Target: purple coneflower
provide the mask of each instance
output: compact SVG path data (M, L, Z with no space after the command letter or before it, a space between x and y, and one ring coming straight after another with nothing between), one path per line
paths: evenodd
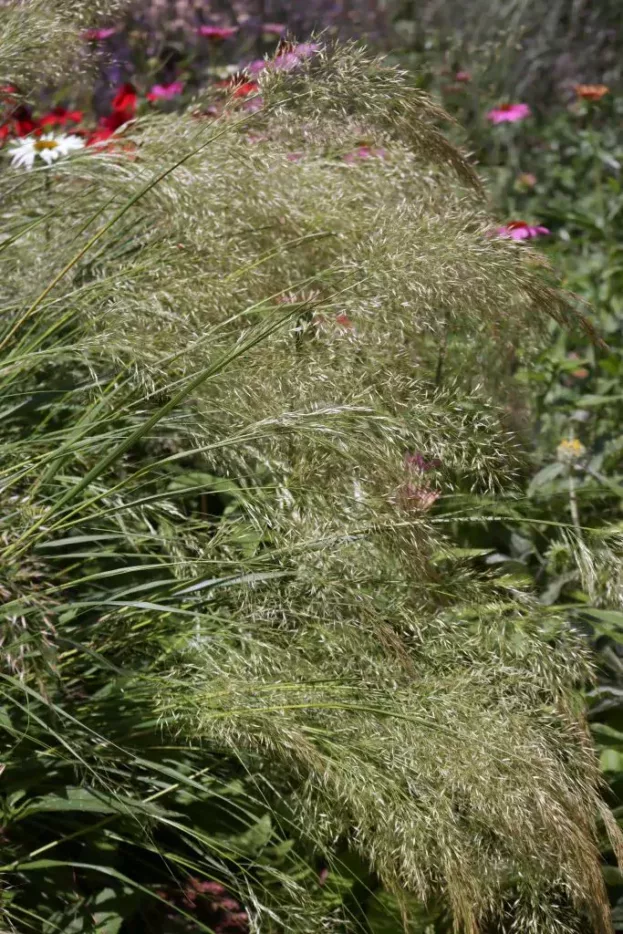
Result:
M541 236L545 236L550 234L550 230L544 226L538 225L531 225L522 220L510 222L502 227L497 228L497 233L499 237L516 240L524 240L537 238Z
M522 103L504 104L490 110L486 115L488 120L494 124L499 124L505 122L518 122L531 115L531 110L528 104Z

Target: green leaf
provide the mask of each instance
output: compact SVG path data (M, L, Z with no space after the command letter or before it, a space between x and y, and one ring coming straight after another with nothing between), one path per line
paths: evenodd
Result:
M251 827L243 833L235 836L228 836L227 841L227 845L235 852L241 855L252 856L265 847L270 841L273 834L273 828L270 814L267 813L262 817Z
M564 473L566 469L565 465L559 462L554 462L542 468L533 478L528 488L528 496L532 496L539 488L551 482L559 477Z
M40 797L28 802L20 812L19 817L22 818L37 813L75 811L87 813L110 814L114 813L119 809L112 806L108 800L104 800L87 788L75 787L64 788L64 794L51 794Z
M611 748L607 748L602 751L599 758L600 764L602 771L615 773L619 772L623 772L623 754Z

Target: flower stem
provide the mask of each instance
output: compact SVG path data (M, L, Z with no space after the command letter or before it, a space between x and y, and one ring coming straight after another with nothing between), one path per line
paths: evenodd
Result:
M581 526L577 499L575 478L571 467L570 465L568 473L569 497L569 503L572 521L575 528L580 535Z

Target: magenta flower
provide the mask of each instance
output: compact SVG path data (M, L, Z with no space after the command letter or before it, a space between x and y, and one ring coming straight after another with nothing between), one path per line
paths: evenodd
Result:
M455 80L459 82L466 83L471 81L471 73L467 71L458 71L455 76Z
M107 28L92 28L85 30L82 34L83 38L88 41L104 41L114 35L117 31L115 27L111 27Z
M207 25L203 26L199 27L198 32L201 36L211 39L222 40L232 38L238 31L238 26L228 27L222 27Z
M533 226L524 221L520 220L510 222L506 225L498 228L497 233L499 237L507 239L520 240L524 240L537 238L541 236L545 236L550 234L550 230L543 226Z
M531 115L531 110L528 104L521 103L515 104L503 104L489 111L486 116L489 121L494 124L499 124L505 122L518 122Z
M184 84L182 81L178 80L167 85L155 84L146 95L147 100L151 101L164 100L170 100L183 92Z

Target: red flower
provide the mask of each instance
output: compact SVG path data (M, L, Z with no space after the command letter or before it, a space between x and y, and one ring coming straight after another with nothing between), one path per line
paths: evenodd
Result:
M0 126L0 142L3 142L7 137L11 136L22 137L31 134L39 129L39 122L33 118L31 109L24 105L19 105L10 111L7 118Z
M93 131L87 136L86 145L89 146L99 145L107 141L111 136L113 131L101 126L99 128Z
M112 112L99 120L97 129L88 137L87 145L96 145L106 140L120 127L136 116L137 96L135 87L130 83L124 83L117 91L112 101Z
M133 117L133 114L125 111L115 110L110 114L99 119L98 128L102 131L106 131L110 135L127 122Z
M16 136L23 136L32 133L38 129L38 121L33 118L30 109L24 106L22 106L17 108L13 115L16 126Z
M233 97L238 98L244 98L258 91L258 83L254 81L248 81L237 85L233 91Z
M353 330L354 328L353 324L350 318L344 313L341 313L336 316L336 322L343 328L347 330Z
M127 119L130 119L135 116L137 101L137 91L132 83L127 82L119 88L112 102L113 111L121 111L130 113Z
M72 123L79 124L82 120L84 115L82 111L76 110L68 110L62 107L55 107L53 110L43 116L39 120L40 127L60 127Z
M259 91L259 86L257 82L249 79L242 71L226 79L216 83L216 87L220 87L230 89L234 98L244 98Z

